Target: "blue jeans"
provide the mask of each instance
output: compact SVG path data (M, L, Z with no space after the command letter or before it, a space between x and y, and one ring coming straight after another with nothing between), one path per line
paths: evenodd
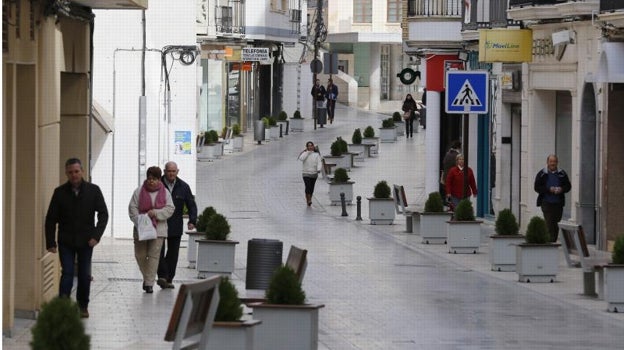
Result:
M70 297L73 286L74 270L74 263L77 256L78 279L78 283L76 295L76 299L80 308L86 308L89 302L91 275L91 267L93 248L88 246L76 248L59 244L58 247L59 256L62 270L61 275L59 291L59 296L64 297Z

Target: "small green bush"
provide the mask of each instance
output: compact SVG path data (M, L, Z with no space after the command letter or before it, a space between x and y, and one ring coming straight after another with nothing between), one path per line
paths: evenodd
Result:
M399 112L397 111L393 113L392 117L393 121L397 122L401 122L402 120L402 114Z
M269 121L270 116L266 116L261 119L266 129L267 128L270 126Z
M243 312L240 299L237 290L228 277L222 277L219 286L219 302L215 317L215 321L224 322L231 322L240 320L242 316Z
M390 186L389 186L385 180L382 180L377 183L374 189L374 198L390 198L391 192Z
M266 291L266 299L269 304L302 305L305 301L305 293L302 288L296 273L289 267L283 265L274 272L269 285Z
M337 137L336 143L337 142L340 148L341 153L344 154L348 153L348 143L340 137Z
M338 141L334 141L331 145L330 148L330 152L331 156L340 156L342 153L342 148Z
M439 213L444 211L444 206L443 202L442 197L439 192L430 192L428 198L425 203L424 212L433 213Z
M362 142L362 134L360 129L358 127L354 132L352 136L352 143L355 144L361 144Z
M395 126L394 122L392 118L390 118L382 120L382 128L393 128Z
M551 241L550 236L546 223L544 219L538 216L533 216L528 225L526 233L526 242L532 244L543 244L547 243Z
M509 208L507 208L500 211L497 216L495 223L495 232L499 235L517 235L519 231L519 226L515 216Z
M211 240L226 240L230 232L230 226L226 218L222 215L217 213L211 216L207 223L207 226L205 232L206 239Z
M239 124L237 123L236 123L232 125L232 135L235 136L239 136L241 133L241 128Z
M299 119L303 118L301 116L301 114L299 110L296 110L293 115L293 119Z
M348 182L350 178L349 177L346 169L342 168L338 168L334 171L334 175L333 182L336 183L344 183Z
M196 228L197 232L206 232L207 225L210 218L217 213L215 209L211 206L209 206L204 209L202 213L198 216L196 224Z
M281 121L286 121L288 118L288 116L286 112L284 111L280 111L282 112L279 112L277 119Z
M208 145L214 143L214 140L212 138L212 134L209 132L204 132L204 136L203 134L204 140L204 145Z
M454 221L475 221L474 209L470 200L468 198L460 201L455 209L454 214Z
M220 136L221 138L225 139L227 135L227 133L228 127L226 126L225 125L222 129Z
M78 305L70 299L65 297L61 298L57 297L44 304L34 326L31 330L32 336L32 340L30 344L33 350L88 350L90 347L90 336L85 333L85 329L80 317L80 311Z
M270 118L269 116L269 125L272 126L276 126L277 124L277 120L276 118L271 116Z
M207 133L210 134L211 143L218 142L219 138L218 132L215 130L211 130Z
M364 131L364 134L363 134L365 138L370 138L375 137L375 132L373 127L371 126L367 126Z
M616 238L613 248L612 257L612 263L615 264L624 264L624 236L620 236Z

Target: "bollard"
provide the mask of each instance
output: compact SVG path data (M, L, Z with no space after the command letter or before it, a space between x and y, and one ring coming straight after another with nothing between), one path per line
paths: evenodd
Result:
M356 199L357 212L356 221L360 221L362 220L361 213L361 196L357 196Z
M348 216L348 214L346 210L346 206L345 193L343 192L341 192L340 195L341 200L342 212L341 216Z
M286 127L285 134L286 136L289 135L289 122L290 121L286 120Z
M279 137L282 138L283 136L282 132L283 133L282 127L283 129L283 125L281 122L279 126L280 130L279 133Z

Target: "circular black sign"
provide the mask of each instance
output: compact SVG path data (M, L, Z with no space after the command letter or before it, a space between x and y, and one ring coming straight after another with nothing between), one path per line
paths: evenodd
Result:
M403 84L407 85L411 84L415 81L416 77L420 78L421 74L420 71L414 71L413 69L409 68L405 68L397 75Z
M321 73L323 69L323 65L321 61L317 59L314 59L310 64L310 68L312 73L317 73L315 74Z

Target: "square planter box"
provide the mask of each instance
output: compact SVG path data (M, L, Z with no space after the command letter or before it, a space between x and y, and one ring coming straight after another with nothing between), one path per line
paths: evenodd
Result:
M307 350L314 350L318 349L318 333L319 311L325 305L276 305L260 303L254 303L249 305L253 310L253 318L262 321L262 324L256 327L256 350L284 350L288 349Z
M231 139L232 151L235 152L242 152L243 150L244 139L242 135L238 135L240 136L235 136Z
M397 136L404 136L405 134L405 123L402 121L398 121L400 122L395 121L396 130L397 134Z
M550 283L555 282L558 271L559 252L558 249L560 244L556 243L546 244L530 244L524 243L516 246L516 271L519 277L519 282Z
M371 138L363 138L362 140L362 144L363 144L371 145L369 152L369 156L374 156L378 154L379 148L379 138L377 137L373 137Z
M234 270L235 248L239 242L229 240L221 241L215 240L197 239L197 248L196 269L198 272L198 278L206 278L217 275L231 276Z
M187 231L186 233L188 236L187 258L188 262L188 268L194 269L196 268L197 248L197 240L202 238L206 235L203 233L199 233L195 231Z
M490 255L491 271L499 271L514 272L516 269L516 246L525 242L525 237L521 235L492 235L490 238Z
M302 118L292 118L289 120L290 124L290 130L294 132L300 132L304 131L304 119Z
M396 210L393 198L368 198L369 202L369 213L370 223L373 225L379 224L380 225L392 225L396 214Z
M354 182L350 181L346 183L329 183L329 196L331 205L341 205L341 200L340 193L345 193L345 203L348 205L352 204L353 198L353 186Z
M257 326L261 324L261 320L246 320L248 321L230 322L214 322L208 338L208 349L231 350L256 350L255 342Z
M322 157L325 159L326 163L333 164L337 164L334 168L334 170L338 168L343 168L347 170L348 171L350 171L351 167L351 155L346 155L334 156L329 155Z
M478 252L481 241L481 221L447 221L447 243L449 247L449 253L470 253L475 254Z
M221 142L217 142L209 145L203 145L201 152L197 153L198 160L218 159L222 157L224 152L224 144Z
M396 142L397 140L397 134L396 127L393 127L389 128L380 128L379 130L380 132L379 137L381 142Z
M367 153L366 147L361 144L348 144L348 148L349 152L356 153L355 160L364 160L367 156L366 151Z
M605 269L604 284L605 300L608 304L608 311L615 312L624 312L624 265L618 264L608 264L603 268Z
M438 213L424 212L420 214L420 234L422 239L422 243L427 244L447 244L447 222L451 219L453 214L449 212Z

